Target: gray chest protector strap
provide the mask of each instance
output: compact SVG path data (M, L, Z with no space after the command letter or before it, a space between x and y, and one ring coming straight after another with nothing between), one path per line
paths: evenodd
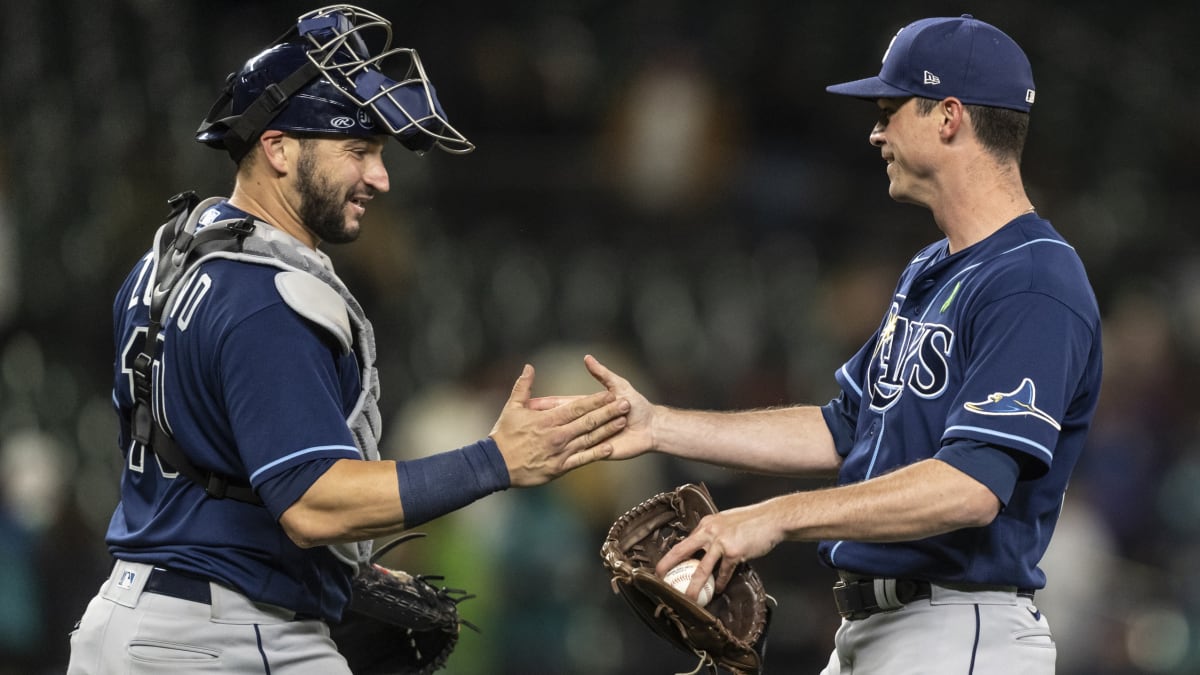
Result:
M246 480L223 476L196 467L179 447L154 411L153 402L162 399L155 396L153 369L164 316L170 316L175 297L204 261L221 258L277 267L276 286L285 302L296 312L328 331L348 353L352 348L359 362L361 387L356 403L346 420L362 459L379 460L378 443L382 424L378 406L379 380L375 366L376 348L372 327L360 305L334 272L329 257L306 246L280 230L250 218L226 220L205 225L197 233L198 219L209 207L223 201L216 197L201 202L190 192L172 198L173 213L156 235L152 273L153 289L150 295L150 318L142 349L134 364L134 410L131 422L133 436L183 475L204 487L208 496L262 504ZM370 560L371 541L327 546L339 560L355 568Z

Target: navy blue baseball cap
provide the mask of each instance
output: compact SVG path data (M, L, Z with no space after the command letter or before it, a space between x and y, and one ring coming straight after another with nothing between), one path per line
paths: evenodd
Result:
M1035 87L1028 58L1014 40L994 26L966 14L956 18L929 18L916 21L902 28L893 38L883 57L881 70L878 76L827 86L826 91L870 100L914 96L939 100L953 96L967 104L1005 108L1029 113L1035 98Z

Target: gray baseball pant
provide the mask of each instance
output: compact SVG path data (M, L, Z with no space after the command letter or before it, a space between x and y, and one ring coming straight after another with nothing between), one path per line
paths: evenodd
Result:
M143 591L152 565L118 561L110 576L90 602L76 630L70 635L71 657L66 675L175 675L213 673L276 675L351 675L344 659L338 652L325 623L319 620L295 620L293 613L277 606L255 603L243 595L217 583L210 583L211 605Z
M821 675L1029 675L1054 675L1056 648L1046 619L1029 598L1005 591L961 591L934 584L930 598L913 601L896 610L879 613L857 621L844 620L835 636L835 650Z

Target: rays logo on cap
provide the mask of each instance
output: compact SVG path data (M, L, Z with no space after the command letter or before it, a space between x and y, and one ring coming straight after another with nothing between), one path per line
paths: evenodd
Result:
M899 38L900 34L903 30L902 27L893 37L889 43L887 48L885 51L881 60L881 63L886 63L889 55L895 43L897 38Z
M1026 112L1031 110L1035 90L1031 66L1025 53L1014 40L999 29L968 14L957 17L933 17L914 21L895 33L885 52L879 75L825 87L828 92L870 100L916 96L930 98L958 97L964 104L1005 108Z

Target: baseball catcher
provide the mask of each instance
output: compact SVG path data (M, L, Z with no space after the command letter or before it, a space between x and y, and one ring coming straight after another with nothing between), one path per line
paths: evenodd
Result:
M703 517L718 511L704 484L686 484L674 490L658 494L626 512L612 525L601 549L604 566L611 572L614 592L621 595L640 618L657 634L675 646L700 658L699 668L706 666L714 673L718 666L742 675L759 674L762 667L773 599L766 594L761 579L748 563L738 563L728 584L703 606L656 575L655 567L664 554L691 532Z
M341 622L331 625L331 635L355 675L426 675L442 668L457 644L460 623L478 631L474 625L460 618L457 609L459 603L474 596L457 589L439 588L429 582L442 580L438 576L415 576L379 565L377 561L386 552L402 542L426 535L415 532L405 534L376 551L369 566L365 566L354 579L351 602Z
M464 447L397 461L381 457L382 421L376 337L366 311L338 274L323 245L352 243L362 232L374 199L392 187L383 152L392 139L418 155L437 148L459 155L475 147L450 125L415 49L392 46L392 22L354 5L334 5L302 13L278 39L233 71L195 133L195 140L226 153L237 166L231 193L202 201L185 191L171 201L172 214L126 277L113 302L113 401L122 471L119 497L105 539L115 563L71 635L70 675L187 671L253 675L355 675L328 636L347 613L382 618L401 628L403 640L372 638L369 629L338 629L357 674L383 672L384 654L364 664L350 644L364 640L373 648L412 649L412 663L385 672L427 672L440 666L459 633L455 605L463 593L435 588L425 579L380 569L370 551L373 539L402 533L508 488L534 487L612 453L610 438L624 425L622 403L605 390L544 411L527 407L536 373L527 363L491 433Z

